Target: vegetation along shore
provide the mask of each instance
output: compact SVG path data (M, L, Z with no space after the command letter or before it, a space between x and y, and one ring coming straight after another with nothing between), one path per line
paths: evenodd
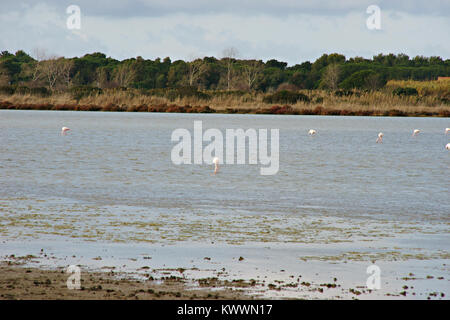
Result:
M285 114L322 115L405 116L429 116L450 117L450 60L444 60L439 57L409 57L403 54L376 55L371 59L356 57L348 59L341 54L325 54L312 63L308 61L291 66L274 59L266 61L237 59L234 50L227 50L221 59L210 57L188 61L178 60L172 62L170 58L150 60L139 57L119 61L100 53L87 54L80 58L67 58L50 56L36 50L34 57L20 50L14 54L4 51L0 55L0 109L151 112Z

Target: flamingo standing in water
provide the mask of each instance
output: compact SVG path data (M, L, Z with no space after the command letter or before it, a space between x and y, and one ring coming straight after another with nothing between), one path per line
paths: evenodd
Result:
M312 129L310 129L308 133L310 135L315 135L316 134L316 130Z
M412 136L415 136L419 134L420 132L420 130L419 129L415 129L413 132Z
M450 132L450 128L446 128L445 130L445 134L448 134Z
M213 163L215 166L214 174L216 174L218 172L219 168L219 159L218 157L214 157L213 159Z
M445 148L448 150L450 150L450 143L448 143Z
M384 135L381 131L378 135L378 137L376 141L376 143L382 143L382 139Z
M62 127L61 131L61 135L66 135L66 132L70 130L68 127Z

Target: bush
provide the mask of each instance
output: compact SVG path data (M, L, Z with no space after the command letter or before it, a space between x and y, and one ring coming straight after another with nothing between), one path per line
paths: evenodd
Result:
M35 87L31 88L26 86L19 86L14 89L14 93L17 94L21 94L25 95L26 94L36 95L44 97L48 96L51 94L49 90L47 88L43 87Z
M30 94L34 95L38 95L44 97L49 96L51 94L49 90L45 87L33 87L35 88L30 88Z
M294 104L298 102L299 101L309 102L310 101L309 97L301 93L292 92L292 91L283 90L273 94L265 96L263 99L263 102L273 104L271 103L290 104Z
M336 90L334 93L334 95L340 97L347 96L351 96L355 93L353 91L349 90Z
M200 99L209 99L209 95L206 94L197 90L197 88L187 86L189 87L184 87L176 88L168 91L167 98L172 101L176 99L177 98L190 97L194 97Z
M170 88L160 88L147 90L146 93L147 95L152 96L164 97L172 101L176 100L178 98L191 97L195 97L195 98L208 100L210 97L208 94L198 91L196 87L186 86L188 87Z
M318 103L319 104L323 103L324 99L323 97L318 97L314 99L314 103Z
M371 77L372 77L377 74L374 71L370 70L362 70L356 72L352 74L339 84L341 88L350 90L356 88L361 89L367 87L367 80Z
M31 92L30 88L25 86L20 86L16 87L16 88L14 93L19 94L30 94Z
M237 90L231 90L229 91L212 91L209 93L213 96L222 97L231 96L236 97L240 97L249 93L247 91Z
M77 86L71 88L70 91L72 98L77 100L78 101L82 98L88 96L102 93L102 89L96 87L88 86Z
M3 94L10 95L14 94L15 90L14 87L10 86L0 86L0 94Z
M400 87L395 89L391 92L395 95L402 96L414 96L418 95L418 91L414 88L410 87Z

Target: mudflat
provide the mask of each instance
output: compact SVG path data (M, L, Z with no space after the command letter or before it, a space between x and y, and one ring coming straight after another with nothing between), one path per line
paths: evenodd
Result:
M252 299L238 290L225 289L221 290L201 289L190 289L186 287L182 278L178 277L171 277L166 279L154 281L150 280L143 281L120 278L113 274L104 272L93 272L83 273L80 289L68 289L67 280L69 276L63 268L55 270L45 270L38 268L31 268L3 262L0 265L0 300L70 300L97 299L106 300L110 299L123 300L135 300L144 299L148 300L201 299Z

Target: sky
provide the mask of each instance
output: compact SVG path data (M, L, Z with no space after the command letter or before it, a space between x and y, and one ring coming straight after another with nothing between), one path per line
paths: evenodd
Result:
M222 57L225 49L232 47L237 50L237 58L266 60L273 59L287 62L292 65L306 61L313 61L325 53L342 53L348 58L358 56L370 58L377 54L404 53L412 57L419 55L450 58L450 0L338 0L188 0L124 0L120 1L102 0L48 0L38 1L16 0L0 0L0 51L7 50L13 53L21 49L32 55L37 49L46 51L48 55L71 57L82 56L87 53L100 52L119 60L140 56L146 59L170 57L173 61L178 59L189 60L199 57L209 56ZM68 29L67 22L72 14L65 12L70 5L77 5L80 9L80 29ZM374 13L367 13L367 8L375 4L380 10L380 29L369 29L366 22Z

